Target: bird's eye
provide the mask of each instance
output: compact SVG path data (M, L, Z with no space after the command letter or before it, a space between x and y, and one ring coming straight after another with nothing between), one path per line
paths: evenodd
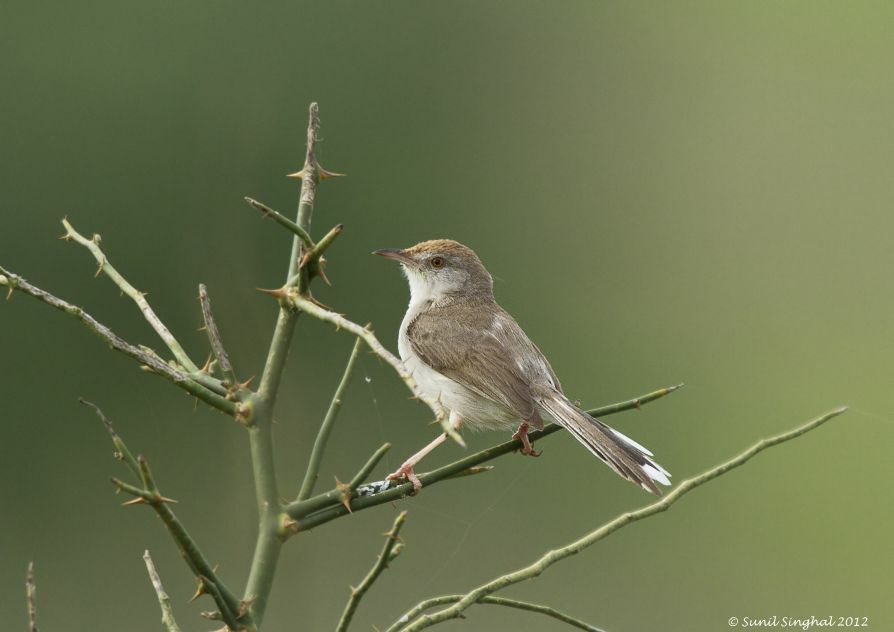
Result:
M435 256L429 261L432 267L437 269L441 268L446 264L443 258L439 256Z

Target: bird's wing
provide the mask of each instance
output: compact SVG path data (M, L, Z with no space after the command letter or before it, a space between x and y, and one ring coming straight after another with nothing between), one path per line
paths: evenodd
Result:
M407 336L416 354L430 367L476 393L509 409L522 420L535 422L538 426L542 423L536 411L532 385L546 380L558 389L558 383L548 363L514 320L504 311L491 302L485 310L464 304L456 304L429 309L421 313L408 327Z

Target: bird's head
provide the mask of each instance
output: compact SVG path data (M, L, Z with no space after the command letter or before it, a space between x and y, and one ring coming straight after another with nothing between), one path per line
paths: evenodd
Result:
M408 279L413 301L436 300L448 296L481 296L492 297L493 279L472 249L448 238L422 242L406 249L384 249L375 251L374 254L398 261Z

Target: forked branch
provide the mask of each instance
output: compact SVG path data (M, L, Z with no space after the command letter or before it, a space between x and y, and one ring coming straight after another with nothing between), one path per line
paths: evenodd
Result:
M99 246L101 239L100 234L94 234L92 239L88 239L76 231L66 218L62 222L67 234L62 239L72 240L87 248L95 258L99 266L96 275L104 273L128 296L135 302L145 318L170 350L179 364L189 372L195 372L199 369L191 360L178 341L158 317L145 298L145 293L137 290L115 269Z
M162 495L159 490L145 458L141 456L135 458L111 423L98 406L82 399L81 403L92 408L103 422L116 449L115 458L125 463L141 482L140 486L130 484L116 478L111 479L118 490L133 496L132 500L125 502L125 506L144 504L152 508L164 524L190 568L199 581L199 594L210 594L214 599L224 619L233 630L251 625L251 619L243 611L242 605L233 595L216 573L188 532L168 505L175 501Z
M146 347L139 347L127 342L80 307L67 302L33 285L20 276L0 266L0 285L8 286L10 296L14 290L18 290L78 319L90 330L108 343L110 347L136 360L149 371L165 377L184 390L212 406L233 417L237 417L245 412L244 408L221 395L227 392L218 382L216 386L219 392L194 380L191 376L165 362L153 351Z

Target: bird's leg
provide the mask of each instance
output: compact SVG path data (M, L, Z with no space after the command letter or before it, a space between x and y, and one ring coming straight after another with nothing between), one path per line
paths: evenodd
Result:
M512 435L512 439L521 440L523 445L521 452L524 455L539 457L542 452L538 452L533 449L533 446L528 436L529 425L523 421L519 426L517 431Z
M417 463L421 460L438 446L445 441L447 437L447 433L443 433L404 462L398 470L388 476L386 480L396 480L401 478L405 478L413 484L414 489L414 493L419 491L422 486L420 479L416 476L414 469ZM451 411L450 416L450 422L453 428L457 430L462 426L462 418L457 414Z

